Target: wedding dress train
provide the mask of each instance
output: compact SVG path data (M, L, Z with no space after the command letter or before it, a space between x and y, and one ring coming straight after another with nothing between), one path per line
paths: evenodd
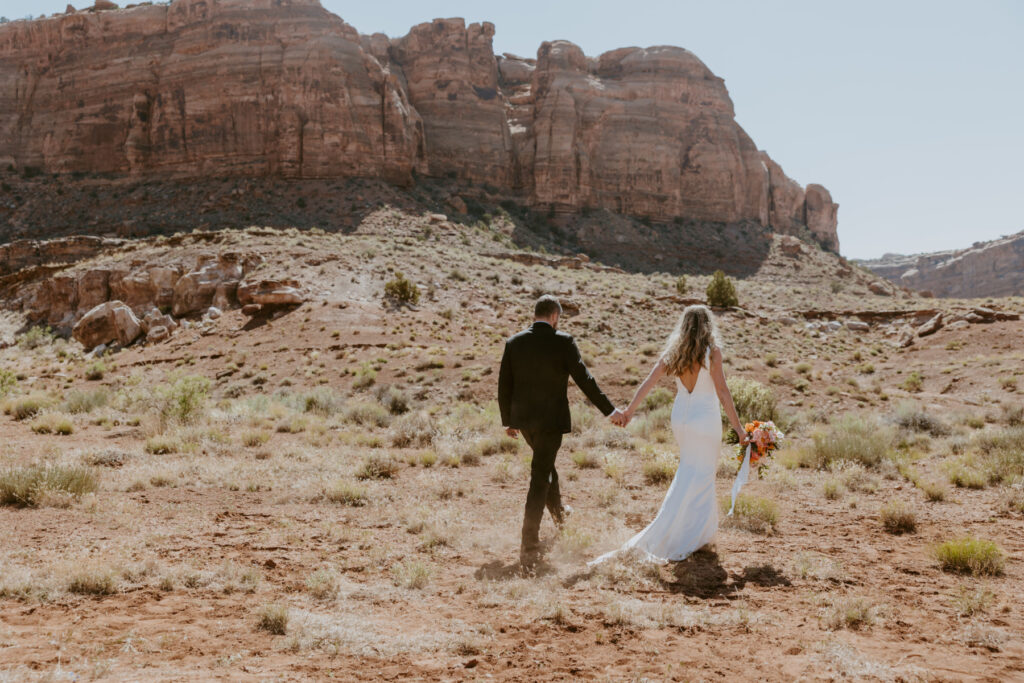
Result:
M692 391L688 391L682 381L677 377L677 394L671 414L671 425L680 453L678 469L657 515L648 526L629 540L619 549L606 554L589 563L595 565L622 551L637 549L648 559L656 562L679 561L713 540L717 529L718 507L715 492L715 478L722 437L722 428L717 394L707 368L701 367Z

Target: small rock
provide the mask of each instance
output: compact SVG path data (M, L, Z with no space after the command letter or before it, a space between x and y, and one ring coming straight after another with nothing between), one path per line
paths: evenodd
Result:
M788 326L790 326L798 324L798 320L792 317L786 316L781 317L777 320L781 324Z
M157 325L150 328L146 336L147 343L157 343L166 339L171 335L168 328L162 325Z
M918 295L923 298L934 298L934 293L930 290L922 290L918 292Z
M828 322L826 326L828 330L835 332L841 329L843 325L838 321L833 320Z
M868 290L877 295L884 295L891 296L891 291L881 283L876 281L872 282L868 285Z
M437 224L438 223L442 223L447 220L447 216L444 214L435 213L428 216L431 223Z
M206 311L206 316L212 320L219 319L222 315L222 310L214 306L212 306Z
M945 327L948 330L956 330L963 329L969 327L970 323L965 319L961 319L951 323Z
M894 344L899 348L904 348L914 344L915 334L914 328L909 325L905 325L900 331L897 339Z
M243 315L250 317L257 315L260 311L262 307L260 304L252 303L246 305L242 307L241 311Z
M983 318L995 318L996 313L993 309L985 307L976 307L972 310L975 314Z
M870 326L868 323L861 321L846 321L845 325L848 330L855 331L866 331L870 330Z

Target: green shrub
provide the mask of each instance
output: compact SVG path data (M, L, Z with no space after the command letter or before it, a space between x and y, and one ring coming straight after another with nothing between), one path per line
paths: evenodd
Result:
M968 536L961 538L947 541L937 546L934 552L936 558L940 563L943 570L947 571L977 575L997 575L1002 573L1005 563L1005 555L995 542Z
M670 405L674 402L675 396L671 391L663 387L656 387L650 392L644 400L643 404L644 410L652 411L664 406Z
M74 432L74 423L68 416L60 413L52 412L45 412L38 415L33 421L31 425L32 431L39 434L46 434L69 435Z
M904 402L897 405L894 420L899 427L915 432L927 433L932 436L939 437L949 434L949 427L933 414L910 402Z
M18 345L23 349L29 350L38 348L52 343L54 339L54 335L50 327L35 326L30 329L18 338Z
M773 421L782 431L788 431L791 426L787 417L780 412L774 392L768 387L755 380L742 377L736 376L726 379L741 424L745 424L754 420L767 421ZM730 428L726 439L733 444L738 438L734 431ZM722 410L721 415L723 426L729 427L728 419Z
M33 466L7 469L0 474L0 504L21 507L36 507L46 492L59 492L79 497L84 494L96 491L98 484L97 477L91 468L85 467L52 466Z
M171 454L176 453L180 450L181 446L180 442L176 438L164 435L155 435L147 440L144 448L147 453L158 455Z
M598 468L600 464L597 458L592 451L586 450L577 450L572 453L571 459L578 469L594 469Z
M986 473L990 482L1012 483L1024 477L1024 425L979 432L970 441L976 452L981 467Z
M713 275L711 280L706 289L706 296L709 305L716 307L733 307L738 306L738 299L734 282L724 274L722 270L717 270Z
M844 462L858 463L866 467L873 467L891 454L894 437L892 429L864 417L850 414L844 416L813 434L812 445L806 454L809 465L819 468L827 467L833 463Z
M243 445L247 447L256 447L261 446L267 443L271 437L270 433L264 430L254 430L243 433L242 440Z
M379 386L375 391L375 396L380 403L385 406L392 415L399 415L407 413L410 408L410 399L408 395L399 388L392 385Z
M175 422L183 424L193 423L200 417L205 407L211 383L208 378L198 375L186 375L173 378L156 388L154 394L156 409L161 421L162 427Z
M389 424L391 417L386 408L375 402L362 401L347 404L342 415L343 419L347 422L364 426L371 426L384 427Z
M733 517L723 516L723 525L744 529L758 534L770 534L777 528L779 513L776 503L770 499L741 493L737 498ZM728 512L731 502L730 496L723 496L720 501L720 505L723 515Z
M17 374L7 369L0 369L0 398L6 397L17 385Z
M903 389L909 392L916 393L920 392L923 387L923 377L917 370L913 371L906 377L901 385Z
M680 275L675 282L675 288L677 293L681 296L685 295L687 291L687 281L685 275Z
M394 278L385 284L385 297L403 304L415 304L419 302L420 294L418 287L408 279L400 272L396 271Z
M343 404L342 398L334 391L326 387L320 387L306 394L302 398L302 408L304 412L311 413L324 417L330 417L341 411Z

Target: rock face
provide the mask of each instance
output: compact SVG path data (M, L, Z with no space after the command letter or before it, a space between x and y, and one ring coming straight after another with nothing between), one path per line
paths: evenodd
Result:
M836 205L821 185L799 186L753 143L734 118L733 106L724 84L692 52L676 47L622 48L591 58L570 42L542 43L536 59L493 55L492 26L445 18L414 27L405 37L364 36L312 0L175 0L168 5L142 5L115 11L84 10L55 17L0 25L0 165L50 173L106 173L147 178L224 176L311 178L369 176L402 185L413 182L417 174L463 181L561 215L595 207L660 222L754 223L794 236L811 236L828 249L837 250Z
M889 254L879 259L860 261L861 265L902 286L917 290L927 290L939 297L991 297L1024 295L1024 231L992 242L976 243L968 249L907 256Z

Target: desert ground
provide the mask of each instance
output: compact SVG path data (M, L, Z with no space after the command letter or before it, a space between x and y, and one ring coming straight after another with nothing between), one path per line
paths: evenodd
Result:
M975 300L927 299L897 290L874 294L875 276L809 244L785 253L777 237L759 270L736 281L739 307L716 308L730 381L744 419L775 418L789 437L767 473L746 488L736 517L722 520L717 543L680 563L656 567L626 556L590 571L585 562L617 546L653 518L676 466L668 419L673 386L666 380L627 430L615 428L570 388L575 423L557 461L564 495L576 512L562 531L543 521L547 558L537 577L518 571L518 541L529 470L529 449L503 435L494 398L503 339L529 323L533 298L547 291L573 303L560 328L575 336L592 371L614 402L624 405L657 357L685 303L704 299L708 274L628 273L589 263L568 264L517 248L501 219L466 226L394 209L379 209L348 234L263 228L138 239L75 268L137 257L242 250L266 257L266 270L308 284L310 300L248 318L236 308L178 330L169 340L96 356L7 310L2 317L0 460L0 680L763 680L1024 681L1024 488L1024 321L1009 319L950 325L900 346L900 331L926 322L935 313L1024 312L1022 298ZM723 442L717 492L725 499L736 469L733 446ZM406 278L419 287L417 304L385 296L385 284ZM512 257L537 256L533 266Z

